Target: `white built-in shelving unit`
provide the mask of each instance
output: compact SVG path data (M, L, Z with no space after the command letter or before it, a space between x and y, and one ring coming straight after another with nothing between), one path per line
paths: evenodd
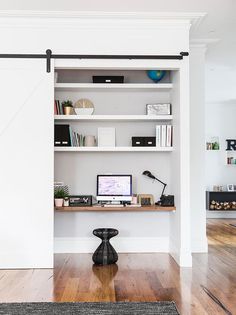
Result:
M144 121L142 122L149 121L170 121L173 119L173 115L159 115L161 116L153 115L55 115L54 117L55 121Z
M118 146L114 147L55 147L54 150L56 152L168 152L173 151L173 147L127 147L129 146L125 147Z
M67 91L74 90L88 89L92 90L105 89L133 89L139 91L146 90L144 89L161 90L169 90L174 86L170 83L123 83L119 84L113 83L114 84L109 84L103 83L105 84L84 83L56 83L55 86L55 90Z

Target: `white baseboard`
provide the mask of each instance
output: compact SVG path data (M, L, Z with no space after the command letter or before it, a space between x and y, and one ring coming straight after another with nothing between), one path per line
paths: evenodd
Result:
M31 252L16 252L0 253L0 269L31 269L44 268L49 269L53 268L54 263L53 260L53 255L52 253L45 255L46 254L38 251L33 251L35 252L29 251Z
M117 237L113 239L112 238L111 243L114 247L118 253L141 253L156 252L169 253L169 237ZM100 241L93 237L54 237L54 253L93 253L99 245Z
M206 217L207 219L214 218L221 218L225 219L236 218L236 211L216 211L210 210L212 211L207 211Z
M206 236L204 239L193 239L192 242L192 253L207 253L208 251L208 241Z
M172 238L170 245L170 254L174 259L180 267L192 267L192 254L190 251L188 252L182 250L177 247L175 242Z

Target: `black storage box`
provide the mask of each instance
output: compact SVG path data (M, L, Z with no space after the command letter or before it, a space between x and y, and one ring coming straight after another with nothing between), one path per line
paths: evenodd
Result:
M71 142L70 135L69 125L55 125L54 128L54 145L57 146L71 146Z
M93 83L124 83L124 76L93 76Z
M156 146L156 137L132 137L132 146L135 147L151 147Z

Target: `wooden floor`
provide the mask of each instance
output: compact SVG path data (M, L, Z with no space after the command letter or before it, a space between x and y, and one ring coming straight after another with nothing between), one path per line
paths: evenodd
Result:
M200 315L208 314L212 315L221 314L226 314L204 291L200 286L204 284L232 313L236 315L236 229L228 224L236 224L236 220L210 219L208 223L209 254L194 254L193 261L193 268L179 268L172 258L167 254L120 254L118 264L106 267L94 267L91 260L91 255L85 254L56 254L55 259L55 270L0 270L0 302L45 301L147 301L174 300L181 314L185 315L189 314Z

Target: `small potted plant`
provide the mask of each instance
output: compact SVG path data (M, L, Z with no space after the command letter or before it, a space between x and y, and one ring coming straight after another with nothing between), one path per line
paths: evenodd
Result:
M64 198L68 197L65 191L64 190L59 188L60 189L57 189L54 193L55 206L58 207L62 207L63 205Z
M74 114L73 108L73 104L72 101L68 100L66 100L62 102L63 111L64 115L70 115Z

